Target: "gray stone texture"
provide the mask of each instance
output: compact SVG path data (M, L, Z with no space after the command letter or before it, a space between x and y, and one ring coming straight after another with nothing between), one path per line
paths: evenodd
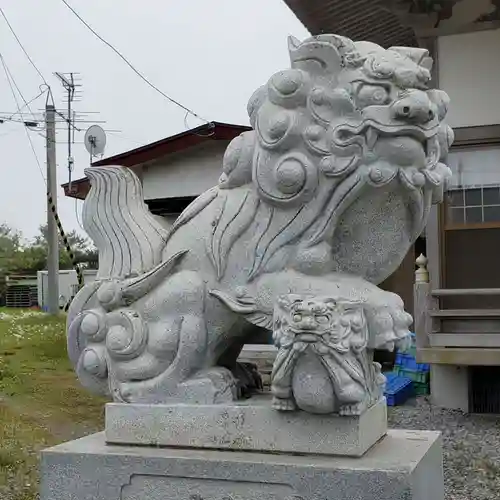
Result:
M391 430L386 437L361 458L333 457L308 455L304 456L237 452L106 445L103 433L96 434L42 451L42 466L41 500L257 500L444 500L441 440L438 433L418 431L397 431Z
M226 405L142 405L111 403L106 406L106 423L105 438L108 443L129 445L170 446L189 448L201 448L302 453L356 456L361 456L387 433L387 415L385 398L381 400L360 416L343 417L336 415L314 415L304 412L277 412L270 406L268 398L257 399L253 398L245 403Z

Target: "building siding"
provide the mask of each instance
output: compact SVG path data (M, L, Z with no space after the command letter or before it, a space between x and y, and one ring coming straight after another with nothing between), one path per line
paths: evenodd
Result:
M498 96L500 77L500 29L484 31L438 37L439 86L448 93L451 99L451 104L447 122L453 127L462 127L498 124L500 120L500 100Z
M222 171L222 162L224 153L230 141L214 141L214 143L201 146L156 160L149 164L143 166L142 173L143 192L145 200L190 196L197 196L216 184Z

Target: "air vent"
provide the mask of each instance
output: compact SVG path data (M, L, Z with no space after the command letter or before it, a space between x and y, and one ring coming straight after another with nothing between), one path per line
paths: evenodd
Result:
M483 414L500 414L500 366L469 366L469 407L471 412Z

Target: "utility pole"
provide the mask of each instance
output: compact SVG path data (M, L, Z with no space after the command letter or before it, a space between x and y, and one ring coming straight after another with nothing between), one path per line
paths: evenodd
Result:
M48 269L48 309L49 313L54 315L59 313L59 245L58 230L55 217L57 210L57 187L56 162L55 105L47 103L45 111L46 128L47 174L47 226L48 232L47 236L48 242L47 271Z

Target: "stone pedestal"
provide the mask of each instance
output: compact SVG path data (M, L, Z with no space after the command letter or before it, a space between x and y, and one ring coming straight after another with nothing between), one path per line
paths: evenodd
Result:
M360 417L321 416L300 412L277 412L271 408L269 398L264 397L230 405L138 405L108 404L106 410L106 431L42 451L42 475L41 500L261 500L443 500L442 441L436 432L387 431L385 399L380 401Z
M111 403L106 406L106 420L105 441L110 444L177 447L241 451L256 451L282 453L301 453L360 457L387 433L387 414L385 397L360 416L316 415L299 412L278 412L271 407L271 397L262 396L229 405L198 405L194 404L146 405Z
M392 430L361 458L313 455L271 454L267 453L113 445L106 444L104 433L96 434L46 450L42 453L42 471L41 500L255 500L444 500L441 440L438 433L399 431Z

